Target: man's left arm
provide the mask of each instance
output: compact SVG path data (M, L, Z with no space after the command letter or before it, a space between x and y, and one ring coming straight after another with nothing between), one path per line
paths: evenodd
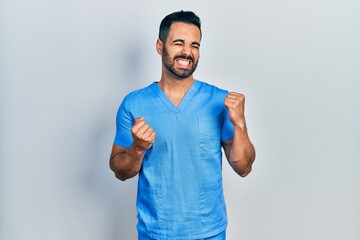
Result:
M222 145L224 149L226 157L229 163L236 173L243 177L247 176L252 170L252 165L255 159L255 150L249 138L246 125L244 112L245 108L245 96L242 94L231 92L225 97L224 104L229 111L229 118L234 128L234 134L233 139L228 140L223 142Z

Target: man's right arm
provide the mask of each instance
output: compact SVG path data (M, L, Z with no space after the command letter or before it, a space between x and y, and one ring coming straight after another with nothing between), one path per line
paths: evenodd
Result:
M133 141L132 145L128 148L122 147L115 144L113 145L111 154L110 159L110 168L115 174L117 178L123 181L130 178L135 176L140 171L142 163L143 158L145 154L146 150L150 148L155 140L156 134L150 126L145 122L144 118L137 118L131 130Z

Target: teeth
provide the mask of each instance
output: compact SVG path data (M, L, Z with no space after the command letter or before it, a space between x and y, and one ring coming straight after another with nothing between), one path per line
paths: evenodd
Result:
M182 65L189 65L190 63L190 61L186 60L179 60L179 63Z

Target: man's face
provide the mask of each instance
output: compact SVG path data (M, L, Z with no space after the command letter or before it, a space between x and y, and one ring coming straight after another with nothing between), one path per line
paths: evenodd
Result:
M200 54L200 44L201 36L200 31L197 26L180 22L174 22L171 26L168 36L165 43L163 43L162 54L162 61L165 68L171 73L179 79L183 79L187 78L192 75L196 68L199 60Z

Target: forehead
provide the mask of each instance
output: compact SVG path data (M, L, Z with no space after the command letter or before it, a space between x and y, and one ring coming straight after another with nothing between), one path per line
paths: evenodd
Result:
M189 41L195 41L200 42L201 38L201 34L199 29L196 25L184 23L182 22L175 22L171 25L168 37L168 40L172 41L173 40L177 39L181 39Z

